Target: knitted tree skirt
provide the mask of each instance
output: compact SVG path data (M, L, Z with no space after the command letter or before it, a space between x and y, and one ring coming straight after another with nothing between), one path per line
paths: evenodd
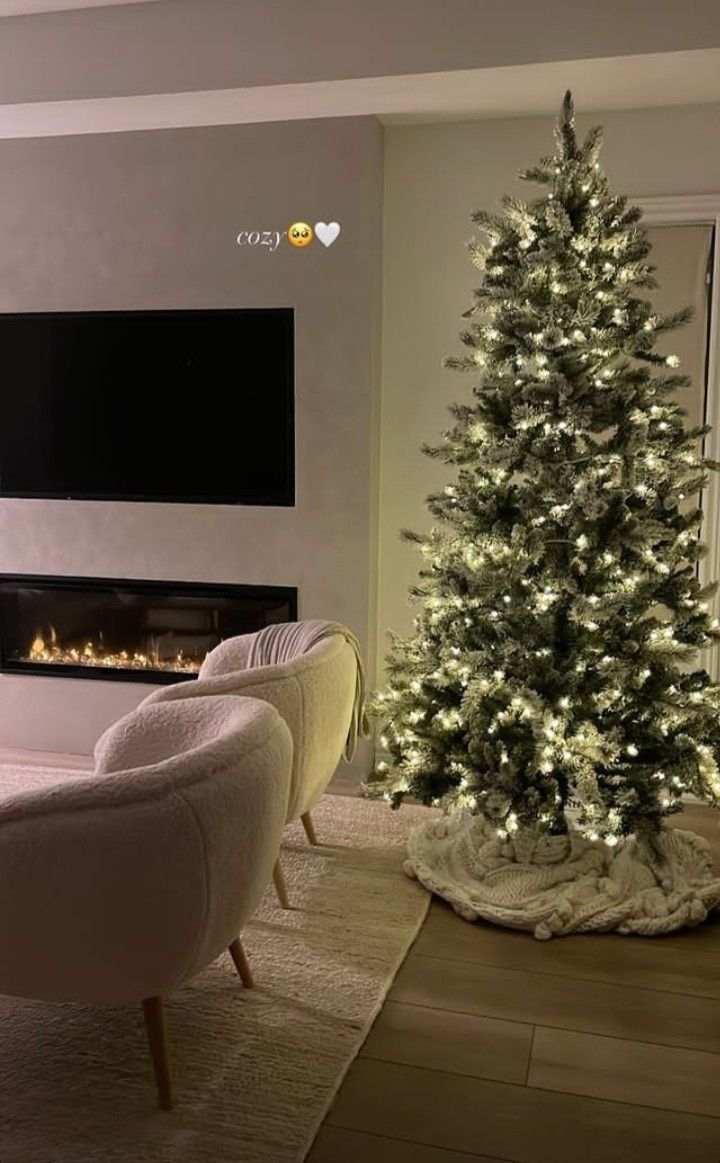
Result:
M630 837L611 849L601 842L591 842L572 828L567 835L517 834L508 839L500 839L494 826L482 817L460 813L418 824L409 835L405 872L451 904L458 914L470 922L481 919L511 928L529 930L539 939L581 932L617 932L651 937L701 923L720 902L720 879L713 874L707 841L690 832L672 828L660 834L658 853L653 853Z

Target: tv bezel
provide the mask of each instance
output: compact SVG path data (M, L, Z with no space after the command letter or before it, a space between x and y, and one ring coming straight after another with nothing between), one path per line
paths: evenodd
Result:
M38 319L91 317L95 318L148 316L153 315L167 317L207 316L274 313L283 316L288 327L285 373L284 380L288 421L285 427L283 450L288 471L286 487L280 500L266 495L250 501L222 495L208 495L201 492L191 494L138 494L114 492L82 492L13 490L5 488L3 481L2 464L0 459L0 498L120 502L155 504L204 504L224 506L290 508L296 506L295 389L295 311L293 307L254 306L250 307L190 308L164 308L100 310L0 312L0 327L3 320L32 317ZM0 334L0 357L2 351Z

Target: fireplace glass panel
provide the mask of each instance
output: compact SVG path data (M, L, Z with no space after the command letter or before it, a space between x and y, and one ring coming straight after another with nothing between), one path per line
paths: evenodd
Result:
M5 577L0 580L0 670L16 673L27 672L160 683L171 683L196 676L207 653L223 639L259 630L268 624L296 620L296 590L288 588L82 578Z

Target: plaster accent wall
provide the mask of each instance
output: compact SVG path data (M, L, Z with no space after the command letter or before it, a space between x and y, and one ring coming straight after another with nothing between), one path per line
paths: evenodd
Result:
M463 246L473 233L469 218L474 209L497 207L504 192L533 197L533 188L514 179L519 170L552 151L552 118L542 118L386 128L385 164L384 277L379 544L378 655L381 659L387 650L387 629L405 633L411 628L411 610L405 593L417 575L419 556L397 536L400 528L426 529L431 522L423 503L426 495L450 480L450 469L421 455L420 444L433 443L449 421L446 406L469 395L469 377L442 369L443 357L460 351L461 313L469 307L477 275ZM713 147L720 132L720 105L621 112L577 119L580 131L601 120L606 127L605 167L618 190L638 197L719 192L720 188L720 152Z
M347 623L371 647L371 564L374 560L371 527L375 509L372 457L381 223L381 129L373 120L329 121L23 141L0 142L0 311L291 306L296 308L296 407L297 507L281 508L0 499L0 571L297 585L300 617L329 617ZM87 753L104 727L141 700L149 686L98 681L0 676L0 745ZM297 220L338 220L343 231L332 248L239 249L234 242L239 229L283 229ZM203 399L170 399L187 416L188 454L196 441L211 446L217 425L243 425L242 395L229 368L226 408L221 414L207 413ZM21 389L3 378L3 394Z

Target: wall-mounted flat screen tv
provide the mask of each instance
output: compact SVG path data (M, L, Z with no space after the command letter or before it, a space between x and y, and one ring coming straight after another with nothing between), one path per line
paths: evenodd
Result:
M0 494L5 496L288 506L294 503L294 322L292 309L244 309L0 314Z

